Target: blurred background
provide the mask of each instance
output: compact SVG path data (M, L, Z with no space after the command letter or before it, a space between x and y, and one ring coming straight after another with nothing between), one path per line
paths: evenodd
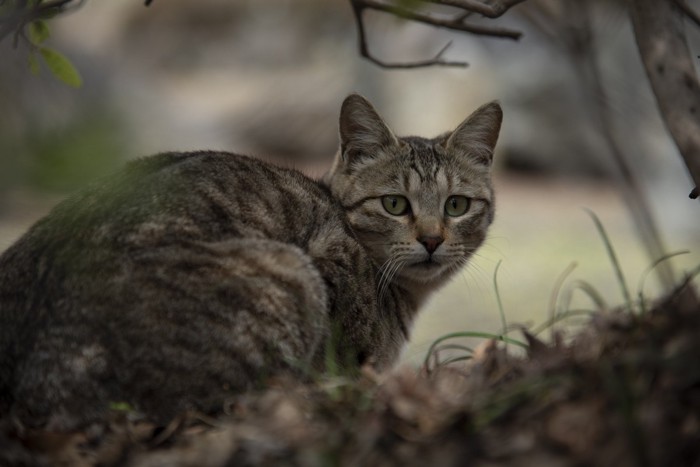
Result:
M641 200L648 205L666 253L689 251L668 261L678 278L700 264L700 203L687 199L692 184L674 145L663 126L639 58L623 1L531 0L515 7L499 20L475 20L520 29L525 35L518 41L448 32L371 11L364 12L371 53L389 62L429 59L449 41L453 41L445 58L469 62L468 68L383 69L359 57L353 12L348 0L157 0L147 9L140 0L113 2L88 1L73 13L52 20L49 44L69 57L84 78L81 89L65 86L44 69L37 77L28 70L26 47L6 39L0 43L0 252L62 198L123 165L126 160L168 150L216 149L246 153L296 166L315 176L326 171L337 148L337 120L340 103L350 92L359 92L370 99L397 134L432 136L452 129L481 104L498 98L504 108L504 122L495 160L497 215L488 240L469 266L428 304L418 321L405 360L419 362L433 339L452 331L501 332L494 275L498 263L498 292L508 323L539 324L546 320L561 274L570 271L562 290L574 292L571 308L596 309L589 297L574 288L578 279L588 282L612 308L624 301L604 244L585 208L597 213L607 231L633 295L637 296L640 281L647 276L642 292L652 298L665 290L655 274L645 274L660 253L647 249L630 206ZM642 192L633 193L623 188L613 152L623 156ZM692 56L700 54L700 35L688 28Z

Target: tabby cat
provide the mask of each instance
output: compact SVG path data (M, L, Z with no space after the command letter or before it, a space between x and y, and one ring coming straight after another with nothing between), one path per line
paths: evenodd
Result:
M25 425L63 430L76 428L101 418L112 403L124 402L162 423L183 409L216 410L226 397L255 387L274 375L323 371L330 357L347 370L368 364L381 371L396 361L417 312L426 299L464 265L484 239L495 209L489 171L502 117L500 106L493 102L478 109L454 131L430 140L418 137L397 138L366 99L352 94L343 102L340 118L340 150L332 169L322 182L245 156L219 152L166 153L132 162L121 172L65 200L0 256L0 414Z

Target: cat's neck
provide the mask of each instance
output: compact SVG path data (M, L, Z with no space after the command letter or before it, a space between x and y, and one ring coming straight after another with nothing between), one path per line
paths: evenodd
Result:
M415 313L419 311L433 294L444 286L449 281L449 277L441 278L435 281L426 282L422 281L414 280L404 277L395 279L394 285L401 296L408 300Z

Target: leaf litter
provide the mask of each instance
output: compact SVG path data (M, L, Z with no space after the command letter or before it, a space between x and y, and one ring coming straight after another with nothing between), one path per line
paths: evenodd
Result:
M218 416L186 411L166 426L157 426L125 409L111 411L110 418L79 433L57 433L19 429L8 420L0 420L0 465L25 466L311 466L564 466L700 466L700 302L694 288L687 283L644 313L633 314L626 308L591 313L588 323L568 338L557 330L549 343L522 329L527 351L519 356L498 340L487 340L467 359L455 359L451 362L418 368L401 368L387 375L378 375L366 367L358 380L335 378L308 383L285 380L271 381L266 391L234 397Z

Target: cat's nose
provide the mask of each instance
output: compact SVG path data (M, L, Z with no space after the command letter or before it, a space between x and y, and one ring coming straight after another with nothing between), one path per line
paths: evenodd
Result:
M418 238L418 240L425 248L430 255L443 243L444 239L440 236L423 236Z

